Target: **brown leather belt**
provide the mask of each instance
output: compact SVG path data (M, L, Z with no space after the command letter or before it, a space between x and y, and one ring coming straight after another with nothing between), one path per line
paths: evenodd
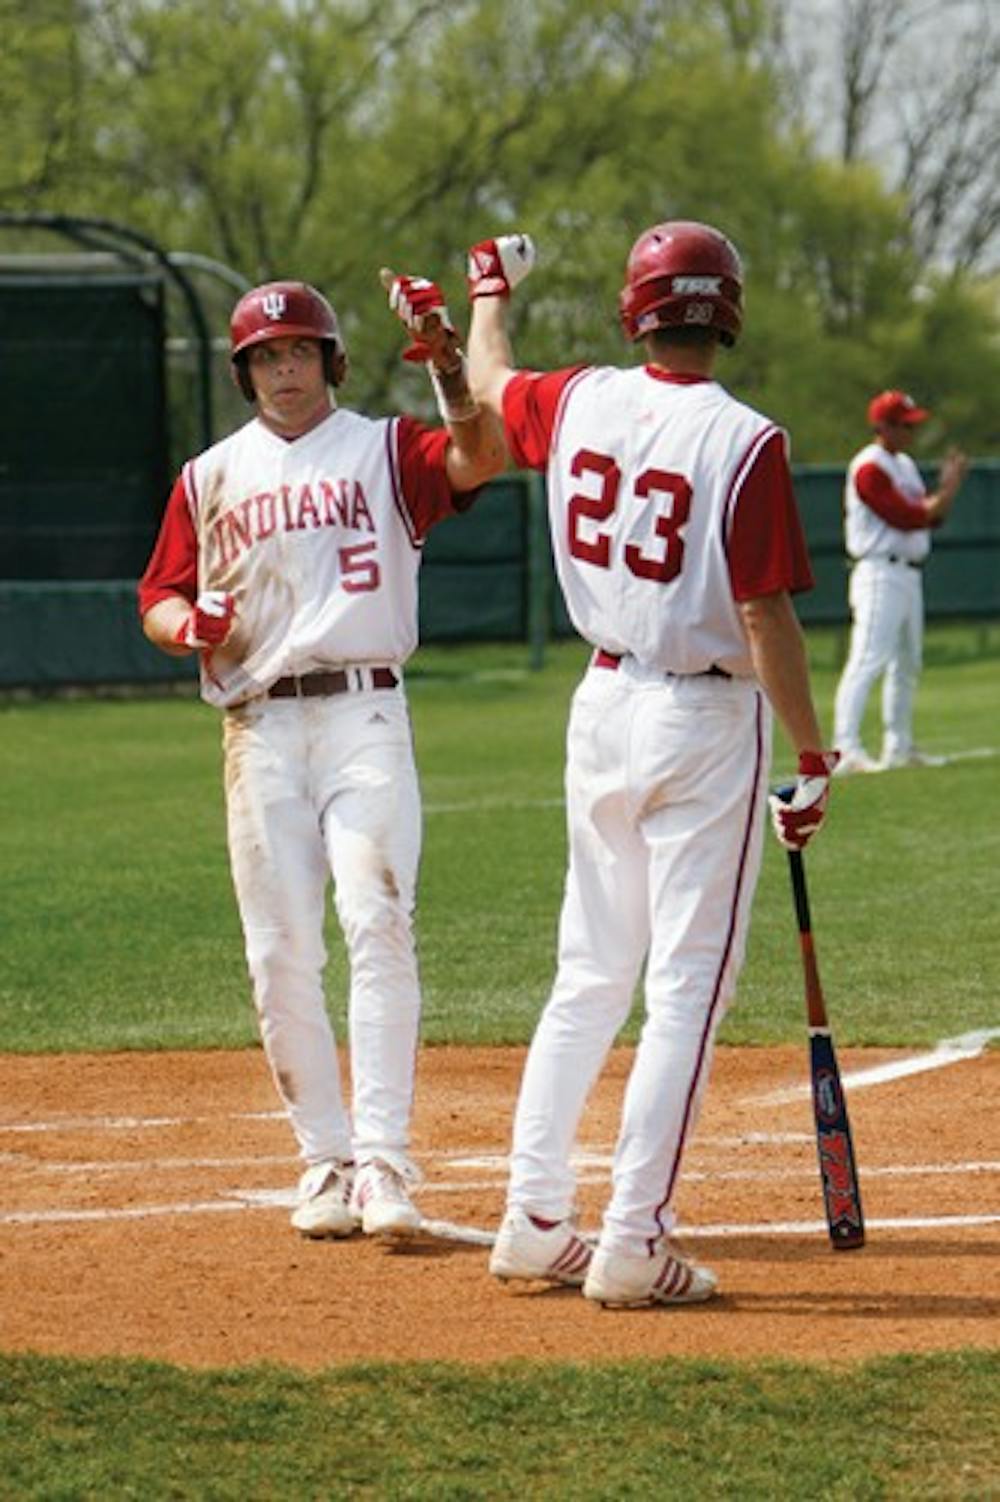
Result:
M848 561L851 568L863 561L884 561L894 565L904 565L915 570L922 570L924 566L924 561L907 559L901 555L891 553L887 554L867 554L857 558L848 556Z
M621 656L609 652L604 649L597 649L592 660L594 666L616 671L620 667ZM712 665L708 670L694 674L677 674L669 672L664 672L663 677L691 676L695 677L712 676L728 679L732 676L727 671L716 665Z
M277 679L267 691L267 698L287 698L333 696L346 692L366 689L370 686L375 689L395 689L400 681L392 669L384 667L344 669L312 672L301 677L288 676Z

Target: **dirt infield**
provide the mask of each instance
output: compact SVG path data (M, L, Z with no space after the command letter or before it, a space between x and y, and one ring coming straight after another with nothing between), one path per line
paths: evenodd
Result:
M66 1354L143 1356L195 1367L271 1362L309 1369L367 1360L605 1360L638 1356L774 1357L825 1361L998 1344L1000 1304L1000 1190L995 1105L1000 1089L1000 1052L848 1088L869 1236L863 1251L833 1253L823 1227L803 1048L721 1050L678 1202L687 1247L719 1272L721 1297L706 1307L604 1312L570 1290L496 1284L487 1274L487 1241L501 1210L510 1115L523 1055L520 1050L427 1048L420 1061L414 1147L426 1179L418 1197L425 1216L469 1240L435 1238L396 1251L358 1236L347 1242L307 1243L290 1230L287 1209L298 1173L290 1137L259 1051L0 1058L0 1242L2 1349ZM597 1227L628 1050L616 1052L588 1110L581 1135L581 1224L586 1231ZM843 1072L895 1063L903 1054L843 1051Z

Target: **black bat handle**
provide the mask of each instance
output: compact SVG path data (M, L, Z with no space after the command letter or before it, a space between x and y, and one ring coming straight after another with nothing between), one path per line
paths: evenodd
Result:
M811 917L802 850L791 849L787 851L797 922L800 935L811 934Z
M800 934L804 935L811 932L811 918L802 852L798 849L788 849L787 853L791 878L797 922ZM784 802L789 802L794 794L795 789L793 784L787 784L774 789L775 795Z

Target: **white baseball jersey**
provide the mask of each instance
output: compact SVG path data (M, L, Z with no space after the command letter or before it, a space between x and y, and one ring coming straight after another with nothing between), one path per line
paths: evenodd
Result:
M846 550L852 560L894 556L913 562L923 562L930 550L930 529L917 525L902 530L860 498L856 483L858 472L873 464L886 474L895 490L907 501L921 501L926 492L918 467L910 455L904 452L891 453L878 443L872 442L855 455L848 468L844 494Z
M374 419L336 408L313 429L289 443L256 418L185 465L171 501L161 540L139 591L142 610L177 588L193 598L192 569L196 563L197 589L224 589L236 595L235 627L225 645L201 656L203 698L224 709L261 693L278 678L341 665L398 664L410 657L417 643L417 581L424 532L450 502L437 494L419 510L404 498L400 450L401 422L417 431L412 419ZM176 512L185 507L194 541L182 537ZM197 559L182 557L186 543Z
M545 452L551 531L557 570L571 619L583 638L616 654L632 654L642 665L677 674L697 674L715 666L742 677L753 672L736 601L780 589L809 587L811 577L788 479L784 437L771 421L735 399L714 380L673 376L647 368L590 368L538 378L522 373L509 384L504 411L515 457L535 466ZM736 540L736 521L745 488L752 490L764 523L751 542ZM543 410L558 391L558 406L550 413ZM658 608L651 608L650 589L659 590Z

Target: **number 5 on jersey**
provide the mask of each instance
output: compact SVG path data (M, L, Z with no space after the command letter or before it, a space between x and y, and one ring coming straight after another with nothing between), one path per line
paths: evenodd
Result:
M340 547L339 552L340 571L342 587L346 592L353 593L372 591L378 589L381 581L380 568L376 557L369 556L377 551L378 543L374 540L358 544Z

